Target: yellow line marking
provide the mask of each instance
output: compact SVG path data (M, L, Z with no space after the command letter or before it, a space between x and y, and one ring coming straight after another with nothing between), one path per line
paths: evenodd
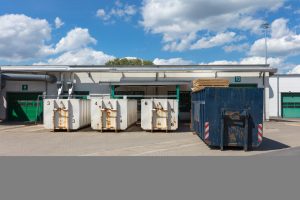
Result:
M111 152L121 152L125 151L138 149L141 148L155 148L155 146L165 145L170 144L175 144L178 142L176 141L165 141L163 142L153 143L142 145L128 147L120 148L115 149L103 150L99 152L91 153L80 155L81 156L95 156L100 155L104 153ZM152 150L148 152L145 152L139 153L133 156L137 156L140 154L142 155L152 153L164 151L173 150L191 146L198 145L198 144L193 143L191 144L184 144L176 147L164 149L161 148L156 150ZM189 140L182 140L183 142L187 141L191 141Z
M159 150L154 150L140 153L132 155L135 156L140 156L148 154L161 152L166 151L169 149L157 149Z
M143 152L136 154L132 155L135 156L139 156L146 155L148 154L161 152L173 150L178 150L180 149L189 147L194 146L198 146L198 144L194 144L195 143L191 144L181 145L178 147L163 149L159 149L151 151Z

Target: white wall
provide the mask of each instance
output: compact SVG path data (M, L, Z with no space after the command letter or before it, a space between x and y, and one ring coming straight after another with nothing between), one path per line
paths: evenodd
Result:
M300 93L300 75L289 75L291 76L285 75L277 76L270 77L270 99L269 103L270 107L270 116L273 117L281 117L282 113L281 112L281 99L282 93Z
M269 102L270 110L269 108L269 113L270 117L277 117L278 115L277 110L278 112L277 106L278 100L278 96L277 81L277 77L272 77L269 79L270 87Z

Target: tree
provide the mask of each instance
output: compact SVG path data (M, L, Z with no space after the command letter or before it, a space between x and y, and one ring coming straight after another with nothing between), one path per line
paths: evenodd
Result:
M142 65L153 65L153 62L152 61L137 59L133 59L121 58L123 59L116 58L116 59L108 61L105 65L110 66L122 65L125 66Z

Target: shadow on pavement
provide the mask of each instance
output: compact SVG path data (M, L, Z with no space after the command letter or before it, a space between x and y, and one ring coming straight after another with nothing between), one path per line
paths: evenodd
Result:
M291 119L278 118L277 118L270 119L270 122L300 122L300 120L299 119L295 119L289 118Z
M287 149L291 147L289 146L284 144L267 138L264 138L264 141L260 147L256 148L250 149L250 151L265 152L274 150L278 150ZM230 146L228 147L224 147L224 150L227 151L243 151L243 147L236 147ZM211 150L220 150L220 147L210 147Z
M260 156L295 156L299 157L300 155L300 147L295 147L297 148L291 148L278 151L273 152L275 151L273 151L264 153L259 155Z
M0 122L0 125L7 126L7 127L14 126L20 126L22 125L27 126L31 126L38 125L34 122L9 122L3 121L5 122Z
M118 131L118 133L134 133L138 132L151 133L151 131L145 131L142 129L140 124L135 124L127 128L127 130L123 131ZM174 133L172 134L181 133L191 132L189 124L180 124L178 130L176 131L168 131L168 133ZM81 128L80 132L96 132L94 129L93 131L91 127L87 127L82 129ZM154 135L156 133L161 134L159 133L163 133L167 134L166 131L153 131ZM103 131L103 133L115 133L115 131L113 130L109 131Z
M287 145L274 140L268 138L264 138L264 140L260 147L259 147L253 150L256 151L266 151L275 150L286 149L290 147L290 146Z

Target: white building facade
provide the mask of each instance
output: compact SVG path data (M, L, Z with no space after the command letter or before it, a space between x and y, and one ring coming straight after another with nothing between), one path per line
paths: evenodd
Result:
M72 94L86 96L89 98L104 95L114 98L122 98L124 95L130 98L141 99L145 97L172 97L180 100L179 113L180 111L179 120L190 120L190 101L192 81L201 78L216 78L229 79L231 87L252 87L265 89L264 102L264 116L267 121L269 118L269 96L275 89L270 89L269 78L276 73L276 69L271 68L267 65L199 65L195 66L152 66L118 67L94 66L0 66L0 71L2 74L2 85L0 93L0 120L31 120L41 114L42 109L42 105L34 103L44 96L56 98L61 88L61 95L67 95L72 87ZM44 79L38 76L52 76ZM270 98L274 98L273 94ZM272 109L272 117L274 112Z
M270 99L269 103L270 109L270 117L283 118L300 118L300 75L275 75L271 77L270 77L269 81L270 85L270 95L269 93Z

